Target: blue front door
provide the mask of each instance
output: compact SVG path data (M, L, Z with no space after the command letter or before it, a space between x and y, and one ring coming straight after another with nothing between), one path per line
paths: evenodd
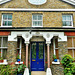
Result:
M42 42L33 42L35 43L31 43L31 71L44 71L44 43Z

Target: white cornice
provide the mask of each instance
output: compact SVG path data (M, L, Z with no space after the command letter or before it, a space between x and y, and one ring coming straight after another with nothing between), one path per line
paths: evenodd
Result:
M18 12L23 11L28 11L26 12L30 11L31 13L31 11L35 12L39 12L43 11L48 12L64 12L62 11L67 12L69 12L74 11L75 13L75 9L30 9L18 8L0 8L0 11L17 11L15 12L20 11Z
M75 5L75 0L61 0L68 3L69 3L73 5Z
M1 0L0 3L0 5L9 1L12 1L10 0Z

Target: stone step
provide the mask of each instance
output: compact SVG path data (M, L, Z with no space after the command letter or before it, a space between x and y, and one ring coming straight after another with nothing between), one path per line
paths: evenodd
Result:
M33 71L32 70L31 75L46 75L46 72L44 71Z

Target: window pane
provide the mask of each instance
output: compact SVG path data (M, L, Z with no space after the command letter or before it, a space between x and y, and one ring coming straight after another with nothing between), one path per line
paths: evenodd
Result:
M7 57L7 49L3 49L2 55L3 59L6 59Z
M66 26L66 22L63 21L63 26Z
M38 15L38 20L42 20L42 15Z
M66 26L71 26L71 22L66 22Z
M36 59L36 43L32 43L32 59Z
M55 48L58 48L58 39L55 39Z
M59 50L58 49L54 50L56 51L56 56L58 60L59 58Z
M73 37L73 44L75 48L75 37Z
M7 47L7 37L4 37L3 40L3 47Z
M68 54L69 54L73 57L72 49L68 49Z
M8 21L8 26L12 26L12 21Z
M42 26L42 21L38 21L38 26Z
M37 15L33 15L33 20L37 20Z
M1 36L0 38L0 48L1 46Z
M68 47L72 47L72 37L68 37L68 39L67 43Z
M39 59L43 59L43 43L39 43Z
M20 48L20 38L18 38L17 44L17 48Z
M62 15L64 16L62 16L63 20L66 20L66 16Z
M8 15L8 20L12 20L12 15Z
M66 18L66 20L71 20L71 16L69 15L67 15Z
M5 14L3 14L3 20L7 20L7 15Z
M37 21L33 21L33 26L37 26L38 24L37 25L38 22Z
M3 21L3 26L7 26L7 21Z

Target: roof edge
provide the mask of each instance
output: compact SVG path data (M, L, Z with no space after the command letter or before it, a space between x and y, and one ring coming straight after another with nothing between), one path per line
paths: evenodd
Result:
M3 0L5 1L0 1L0 5L10 1L12 0Z
M75 6L75 1L73 0L61 0L65 2L66 2Z

